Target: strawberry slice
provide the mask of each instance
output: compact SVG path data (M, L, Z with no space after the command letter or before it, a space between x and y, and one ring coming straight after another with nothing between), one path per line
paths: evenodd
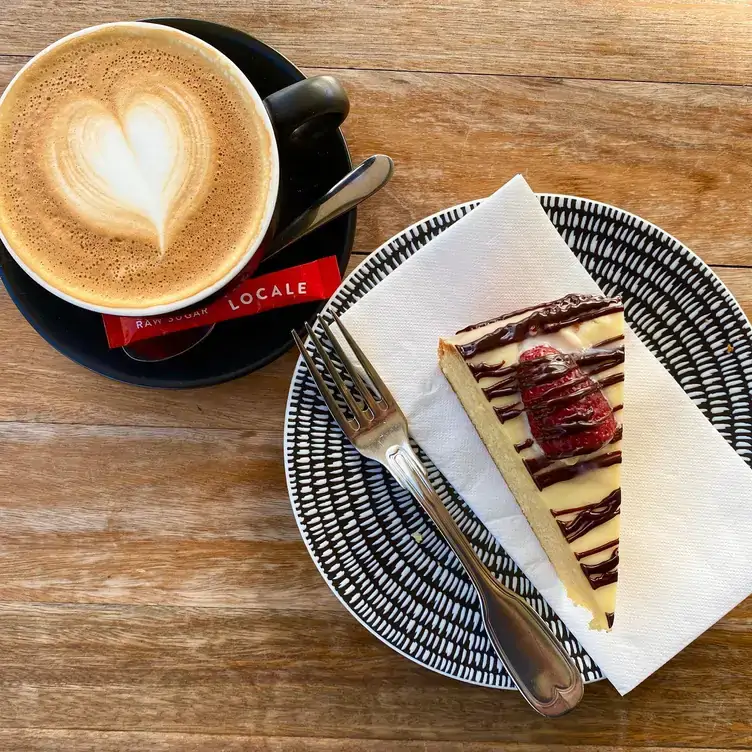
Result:
M549 345L537 345L521 353L517 371L522 401L526 411L532 435L547 457L555 459L587 454L597 450L613 439L617 426L610 405L597 381L583 373L571 355L564 354Z

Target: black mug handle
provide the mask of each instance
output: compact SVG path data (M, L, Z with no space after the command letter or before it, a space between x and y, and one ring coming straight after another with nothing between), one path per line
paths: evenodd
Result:
M322 133L331 131L339 127L348 115L350 106L346 91L337 79L327 74L302 80L268 96L264 102L277 134L278 138L295 142L308 140Z

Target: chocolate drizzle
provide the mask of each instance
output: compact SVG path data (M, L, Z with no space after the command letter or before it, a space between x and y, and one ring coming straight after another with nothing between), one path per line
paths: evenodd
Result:
M544 440L549 440L571 435L599 427L610 418L608 414L599 420L591 420L593 411L591 407L576 415L563 419L558 425L549 427L543 434L541 438Z
M620 540L617 538L599 546L580 552L575 552L575 556L578 561L611 548L618 546Z
M519 389L528 389L546 384L565 376L578 367L587 368L586 376L592 376L610 369L624 362L624 348L609 350L590 348L579 353L567 354L557 353L543 356L522 362L517 365L517 381ZM505 370L505 383L512 383L513 375L509 372L514 366L508 366Z
M572 465L568 465L557 467L547 472L542 473L538 473L532 477L540 491L557 483L569 480L581 474L594 469L605 468L622 462L622 455L621 451L614 451L595 456L591 459L579 462Z
M594 590L618 581L618 573L619 555L617 546L610 557L603 561L593 564L579 564Z
M543 303L515 310L497 317L472 325L458 331L457 334L465 333L471 331L484 327L492 323L494 323L542 308L549 304Z
M624 346L612 349L603 349L597 345L573 356L578 365L585 367L593 365L598 368L588 372L592 374L599 373L624 362L625 356Z
M519 311L518 313L532 312L526 317L516 322L506 324L472 342L456 346L463 358L467 359L481 353L516 342L520 342L533 335L541 333L548 334L570 326L623 310L620 298L605 298L598 296L572 294L540 307Z
M594 422L589 420L590 411L571 416L571 420L563 422L560 426L551 429L551 438L559 437L575 433L595 427L599 425L599 421ZM527 409L519 401L509 405L501 406L494 406L494 410L499 420L503 423L519 416ZM571 395L564 396L551 401L548 405L566 405L570 400L574 402L581 397L596 391L597 385L583 389ZM620 404L614 411L623 408ZM534 411L538 406L533 406Z
M515 444L514 447L518 454L525 449L530 448L535 443L533 438L529 438L524 441Z
M557 460L550 459L544 455L540 455L535 457L523 460L523 463L530 474L535 481L535 474L549 467L554 464Z
M577 362L575 356L569 354L554 353L520 362L517 367L517 379L519 387L522 390L544 385L565 376L575 369Z
M502 361L498 364L495 364L483 362L466 364L478 383L483 378L499 377L501 378L516 374L517 364L512 364L508 366L504 365L506 361Z
M517 417L525 410L544 411L572 404L605 386L623 379L623 374L615 374L598 382L589 378L594 374L610 369L624 360L624 351L622 347L608 350L593 348L574 354L555 353L508 366L483 363L468 365L477 380L490 377L499 377L498 381L482 389L488 400L501 397L512 396L522 389L527 389L552 382L571 372L574 368L594 366L581 378L550 389L538 403L527 408L521 406L519 402L495 410L502 423ZM566 419L561 425L551 428L542 439L549 440L575 434L598 427L609 418L592 421L592 410L586 409ZM561 394L579 386L571 394Z
M609 628L613 627L614 621L614 613L612 612L607 612L606 615L605 613L607 622Z
M614 549L609 557L599 562L591 564L583 563L580 565L583 572L588 579L593 589L597 589L618 580L619 548L619 539L617 538L597 547L575 554L578 561L598 553L611 549Z
M517 417L526 410L533 413L542 412L575 404L583 398L623 379L623 373L613 374L601 380L592 380L592 375L612 368L624 361L624 346L610 349L594 347L575 354L553 353L508 366L483 363L468 365L478 381L483 377L498 376L499 380L482 390L488 399L513 395L520 391L542 386L560 379L579 367L591 368L582 377L548 389L536 403L524 407L519 401L507 406L493 408L502 423ZM594 420L592 407L585 405L546 430L539 441L550 441L597 428L610 419L610 414ZM556 459L593 454L593 449L580 449L551 458L541 456L522 460L540 488L569 478L582 470L561 468L561 473L552 472L539 479L534 476L551 466ZM518 453L534 444L529 440L515 446ZM615 443L622 439L620 426L609 443ZM617 341L622 337L613 337L598 344L608 344ZM573 467L590 469L593 465L586 462ZM596 457L594 462L603 462Z
M522 414L524 408L520 402L517 402L504 407L494 407L494 410L497 416L502 423L515 418Z
M552 511L552 515L556 518L569 514L575 514L574 518L567 522L557 519L558 524L567 542L571 543L595 528L607 522L620 513L621 489L619 488L600 501L596 503L574 508Z
M624 381L624 372L618 372L610 375L598 381L602 389Z
M496 397L510 396L518 392L519 390L516 377L513 375L506 378L504 378L490 386L483 389L485 396L490 400Z
M586 368L595 367L587 372L591 375L599 373L624 362L624 348L603 349L598 345L579 353L546 355L523 363L527 372L525 386L534 386L544 384L568 373L575 365ZM505 360L498 364L484 363L467 363L468 367L476 380L496 377L506 379L514 378L519 368L519 364L504 365Z
M601 387L597 382L592 380L588 375L582 377L553 388L546 392L545 395L528 408L533 411L543 412L547 412L554 408L566 406L578 401L590 394L600 391ZM560 394L574 387L580 387L567 394Z
M556 353L509 366L497 366L484 363L467 365L477 379L498 376L500 380L483 389L484 395L490 400L499 397L511 396L523 389L544 385L560 378L579 366L596 366L580 378L552 388L545 393L545 398L527 409L542 411L573 404L582 398L603 388L623 380L623 374L614 374L599 381L593 381L590 377L595 373L610 369L624 360L623 348L608 350L591 348L580 353L567 354ZM586 414L578 415L551 438L577 433L597 426L600 422L592 422ZM495 408L502 422L518 416L525 408L518 410L516 402L513 409ZM562 394L573 387L581 387L568 394Z
M593 376L600 374L613 368L615 364L610 362L606 362L598 365L587 371L588 375Z
M619 341L621 341L625 338L623 334L621 335L617 335L610 338L605 339L592 346L595 348L601 348Z
M486 377L503 377L512 374L516 371L517 365L513 364L509 366L504 366L505 360L498 364L480 363L467 363L468 367L477 380Z
M532 458L523 459L523 463L538 486L540 488L536 474L548 468L557 462L557 460L562 458L562 455L554 458L550 458L544 455L540 455ZM616 429L615 433L608 443L613 444L620 442L623 437L623 428L620 424ZM597 421L589 424L581 422L576 422L568 424L579 430L584 424L585 428L598 426L601 422ZM588 449L574 451L566 456L583 456L594 452ZM522 448L526 448L530 446L534 443L531 438L526 441L515 445L515 448L522 447L516 451L520 452ZM586 464L591 461L587 461L583 463L576 463L572 466L564 466L576 468L582 465ZM552 434L553 439L564 434ZM616 462L610 462L604 466L610 466ZM598 460L599 456L592 459ZM621 462L620 458L617 462Z

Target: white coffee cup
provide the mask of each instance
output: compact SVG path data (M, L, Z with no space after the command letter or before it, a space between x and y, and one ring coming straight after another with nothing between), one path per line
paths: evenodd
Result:
M301 81L278 92L263 100L251 83L233 61L203 40L173 27L161 26L165 33L186 39L217 65L221 72L246 91L253 106L253 115L262 126L268 137L268 180L262 215L252 239L244 253L224 276L191 295L180 300L144 308L120 308L94 304L77 298L57 288L28 265L0 229L0 238L11 256L27 274L48 291L74 305L102 313L126 316L151 316L191 307L225 287L243 270L253 269L263 254L262 242L270 233L279 202L279 162L278 139L313 137L316 131L327 130L338 127L347 115L349 108L347 96L340 84L331 76L322 76ZM70 40L112 27L127 27L153 31L154 24L142 22L118 22L83 29L53 43L25 64L12 80L0 98L0 117L3 106L17 84L32 73L47 55Z

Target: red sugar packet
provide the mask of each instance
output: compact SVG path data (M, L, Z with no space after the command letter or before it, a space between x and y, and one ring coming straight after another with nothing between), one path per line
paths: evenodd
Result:
M244 280L218 298L209 303L159 316L141 317L124 317L103 314L103 319L109 347L116 348L138 341L193 328L301 303L328 299L339 286L341 278L336 257L331 256L316 261L249 279Z

